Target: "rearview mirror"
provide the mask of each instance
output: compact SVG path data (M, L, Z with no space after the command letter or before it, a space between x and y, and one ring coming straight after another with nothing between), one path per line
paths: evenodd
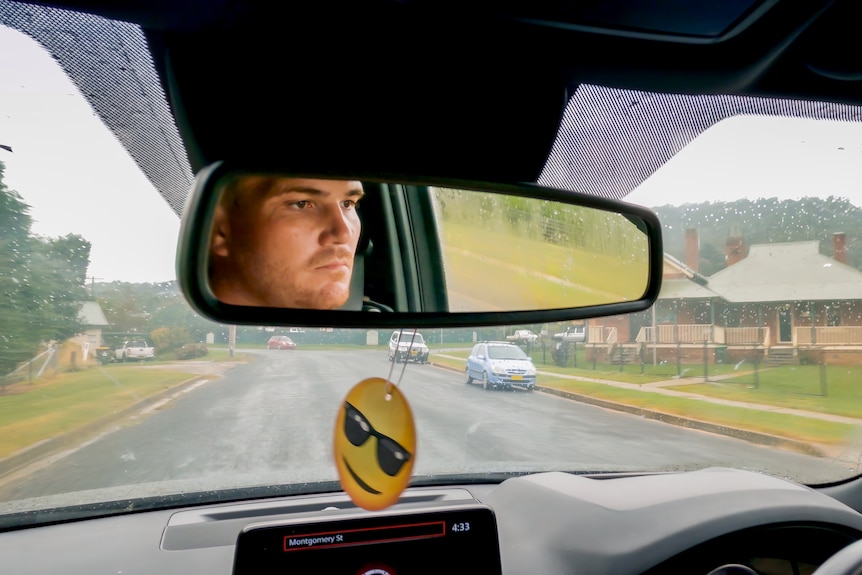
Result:
M255 169L236 169L218 163L199 172L183 215L178 248L178 280L189 302L204 316L225 323L260 325L368 326L373 327L483 325L554 321L645 310L658 295L662 258L659 220L650 210L622 202L532 185L494 184L433 179L389 181L355 175L318 175Z

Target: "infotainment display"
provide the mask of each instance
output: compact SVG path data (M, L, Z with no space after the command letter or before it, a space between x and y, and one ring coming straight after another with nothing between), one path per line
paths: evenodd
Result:
M233 575L284 575L314 573L349 575L411 575L438 574L463 575L476 573L476 567L480 564L482 573L501 575L501 568L496 523L492 510L481 505L467 508L392 515L374 514L366 517L298 523L268 523L249 526L238 536Z

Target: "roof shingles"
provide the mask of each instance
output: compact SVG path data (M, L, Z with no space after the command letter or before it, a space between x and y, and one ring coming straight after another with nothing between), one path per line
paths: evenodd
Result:
M852 267L820 253L817 241L752 245L746 258L710 276L708 287L727 301L737 303L805 301L828 301L862 299L862 272Z

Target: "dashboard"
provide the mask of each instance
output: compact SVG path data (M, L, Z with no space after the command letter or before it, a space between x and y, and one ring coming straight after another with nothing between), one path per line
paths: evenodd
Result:
M862 515L823 492L770 476L735 469L713 468L671 474L587 476L553 472L514 477L500 483L431 488L410 487L394 507L374 513L357 508L343 493L302 496L144 512L22 529L0 534L0 555L16 574L61 572L68 575L100 573L174 575L196 573L235 575L318 572L364 575L405 575L409 573L618 574L710 573L724 565L742 565L762 575L809 574L838 550L862 537Z

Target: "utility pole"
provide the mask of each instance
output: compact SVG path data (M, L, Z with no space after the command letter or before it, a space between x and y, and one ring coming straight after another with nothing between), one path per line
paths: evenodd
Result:
M229 357L234 357L234 352L236 340L236 325L229 325Z

